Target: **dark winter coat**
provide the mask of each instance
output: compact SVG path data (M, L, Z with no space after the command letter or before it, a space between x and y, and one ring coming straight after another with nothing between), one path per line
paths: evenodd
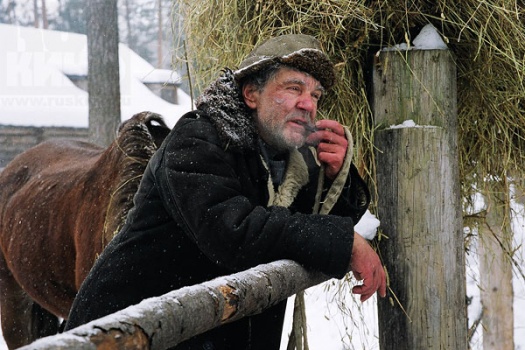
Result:
M337 278L343 277L348 270L353 242L353 227L366 209L369 201L368 189L348 160L336 180L329 183L318 182L320 168L311 149L307 147L291 153L283 182L277 190L273 188L267 162L261 154L260 145L251 115L241 98L230 71L226 71L203 95L196 110L183 116L151 160L144 175L125 226L101 255L77 295L67 325L69 329L136 303L147 297L157 296L182 287L195 284L280 259L292 259L307 267ZM261 314L226 325L179 345L176 349L279 349L285 306L285 301ZM325 204L315 210L321 199ZM313 210L329 215L311 214ZM318 190L319 183L324 190Z

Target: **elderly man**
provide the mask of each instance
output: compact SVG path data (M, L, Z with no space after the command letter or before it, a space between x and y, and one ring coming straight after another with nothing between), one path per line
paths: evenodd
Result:
M352 290L364 301L377 291L383 297L386 293L385 275L378 257L371 247L353 228L368 207L369 191L352 163L351 136L343 126L332 120L315 120L318 104L335 80L334 67L314 37L303 35L284 35L267 41L252 51L236 71L225 69L220 77L205 90L197 104L197 109L183 116L148 165L125 225L99 258L77 295L67 325L69 329L137 303L146 298L280 259L293 259L307 268L316 270L340 279L351 270L363 283ZM259 314L225 325L181 343L176 349L279 349L286 301Z

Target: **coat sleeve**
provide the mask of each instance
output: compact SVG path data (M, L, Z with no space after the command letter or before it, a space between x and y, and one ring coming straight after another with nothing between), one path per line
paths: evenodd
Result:
M159 164L155 170L155 177L167 209L189 237L212 262L235 271L280 259L293 259L308 268L318 270L332 277L342 278L348 270L353 242L353 220L350 216L318 215L295 212L283 207L265 205L267 198L263 198L267 184L266 179L262 182L260 173L262 169L253 167L261 161L245 161L242 155L224 150L214 128L203 118L185 118L173 131L173 135L163 149ZM243 180L247 175L252 181ZM252 165L248 170L247 163Z

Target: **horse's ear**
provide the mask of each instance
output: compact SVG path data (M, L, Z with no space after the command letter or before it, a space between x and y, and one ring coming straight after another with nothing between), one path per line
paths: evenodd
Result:
M159 148L164 140L168 135L170 131L170 130L167 126L155 125L149 125L148 128L157 149Z
M151 135L157 149L158 149L164 140L170 132L170 128L166 124L162 116L158 114L151 112L142 112L147 115L145 115L145 124L148 130Z

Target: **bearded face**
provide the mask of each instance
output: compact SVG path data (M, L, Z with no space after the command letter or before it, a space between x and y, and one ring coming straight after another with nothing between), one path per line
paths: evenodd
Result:
M254 110L256 123L261 137L265 142L277 149L291 149L300 147L304 144L309 133L306 126L314 124L317 111L317 104L323 93L323 88L317 80L308 74L303 72L284 67L279 70L273 78L269 80L262 89L257 89L253 86L248 85L243 88L243 95L248 106Z

